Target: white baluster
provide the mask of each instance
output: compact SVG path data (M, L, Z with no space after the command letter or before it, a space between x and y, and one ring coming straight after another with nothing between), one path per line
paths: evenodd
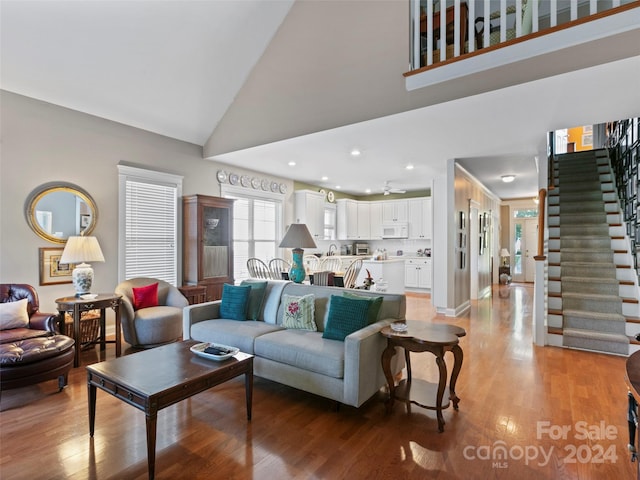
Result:
M597 13L597 0L590 0L590 15L593 15Z
M505 0L500 0L500 44L506 41L507 20L506 9L507 5Z
M475 1L468 2L468 11L469 13L467 21L468 21L467 29L468 33L468 52L472 52L476 50L475 39L475 17L476 19L475 12Z
M441 0L440 5L440 61L445 61L446 59L446 14L447 4L446 0Z
M484 5L484 22L483 43L484 47L490 46L490 19L489 21L490 15L490 1L485 0Z
M571 0L570 9L570 20L573 21L577 19L577 0Z
M516 0L516 11L515 16L516 38L522 36L522 0Z
M420 68L422 51L420 16L420 2L417 0L411 0L411 3L413 15L413 60L413 70Z
M454 57L458 57L460 54L462 46L460 44L460 15L461 13L460 0L454 0Z
M533 1L532 8L533 6L532 15L532 32L537 32L539 29L539 1L537 0L531 0L529 1Z
M554 28L557 24L557 0L550 0L550 26Z
M433 52L434 48L433 41L433 0L427 0L427 25L426 29L427 37L427 65L433 65Z

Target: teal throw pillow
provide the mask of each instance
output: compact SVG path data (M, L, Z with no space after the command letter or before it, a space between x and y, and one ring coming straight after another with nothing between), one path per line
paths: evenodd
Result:
M346 336L368 325L368 313L371 303L367 300L355 299L342 296L332 295L331 298L327 324L323 333L323 338L344 341Z
M250 286L251 288L248 302L246 319L250 320L258 320L261 312L265 297L267 284L267 281L263 280L247 279L241 282L240 286Z
M370 302L370 305L368 313L368 324L372 324L377 322L379 312L384 298L380 296L376 297L372 297L350 293L351 292L344 292L343 296L348 298L366 300Z
M317 331L317 326L315 322L315 294L310 294L299 297L283 294L282 301L284 305L282 325L288 329L301 329L313 331Z
M246 320L247 316L247 309L249 297L251 290L251 286L237 286L224 283L220 308L220 317L225 319L242 320Z

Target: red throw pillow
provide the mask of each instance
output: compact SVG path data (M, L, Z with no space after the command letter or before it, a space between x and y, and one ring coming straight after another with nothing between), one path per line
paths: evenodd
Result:
M158 306L158 282L142 287L133 288L133 304L134 310L136 310L149 307Z

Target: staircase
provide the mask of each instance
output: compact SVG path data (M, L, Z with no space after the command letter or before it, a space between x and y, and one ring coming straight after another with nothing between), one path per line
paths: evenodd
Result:
M557 156L556 162L556 188L549 193L549 323L551 333L562 333L562 346L622 355L629 355L629 339L624 304L629 303L637 309L637 281L632 277L636 276L627 259L629 250L624 248L625 230L621 222L616 194L612 181L606 150L598 150ZM631 298L623 298L620 290L631 294Z

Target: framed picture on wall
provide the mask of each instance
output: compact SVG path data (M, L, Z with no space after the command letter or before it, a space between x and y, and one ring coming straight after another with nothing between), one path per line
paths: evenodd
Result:
M39 273L40 285L48 285L72 283L72 274L75 264L60 264L59 261L62 255L63 247L43 247L39 249Z

